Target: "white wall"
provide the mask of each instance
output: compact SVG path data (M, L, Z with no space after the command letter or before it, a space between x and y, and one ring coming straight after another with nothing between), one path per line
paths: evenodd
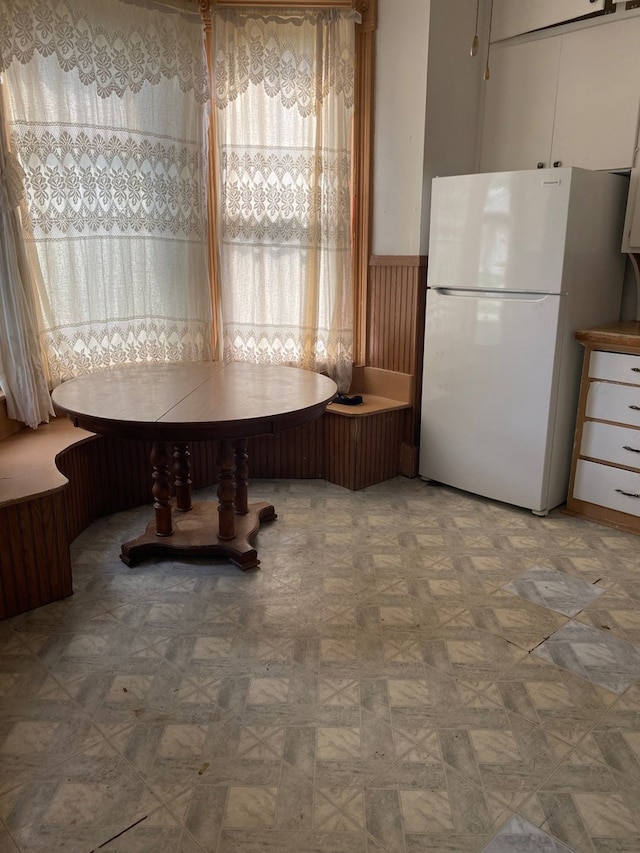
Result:
M414 255L427 253L431 180L436 175L460 174L477 171L477 134L482 91L484 14L480 18L480 53L473 60L469 54L475 23L476 0L379 0L379 16L376 40L376 110L375 115L372 253L380 255Z
M430 0L378 0L378 27L376 35L376 67L372 252L378 255L418 255L420 250L425 121Z
M479 50L477 56L471 58L470 50L475 28L476 0L432 0L431 9L428 54L427 106L425 133L420 254L428 254L428 244L432 179L437 176L475 173L478 169L478 144L484 89L483 73L486 62L486 45L484 7L482 2L479 17Z

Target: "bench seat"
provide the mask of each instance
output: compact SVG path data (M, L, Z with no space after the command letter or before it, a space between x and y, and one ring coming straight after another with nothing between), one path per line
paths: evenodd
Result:
M150 501L149 450L145 443L101 436L75 427L65 415L33 430L7 422L6 413L0 430L0 620L72 595L70 542L97 517ZM363 403L357 406L330 404L320 421L273 436L258 437L249 441L250 465L253 457L252 476L270 478L317 477L355 491L401 474L401 454L411 407L411 376L377 369L355 368L351 394L362 393ZM192 479L196 489L217 482L216 442L199 442L194 446ZM121 477L109 476L115 470L124 473Z
M409 408L409 404L404 402L380 396L369 394L363 397L363 403L354 406L335 403L330 403L327 408L327 411L349 417L360 417L373 415L382 412L405 410Z
M71 538L68 524L65 497L68 480L58 469L56 462L65 451L94 440L94 434L74 427L67 417L59 417L33 431L25 427L5 437L0 444L0 620L72 595L72 578L69 546Z
M62 490L69 480L58 470L56 459L60 453L75 445L95 439L95 434L75 427L66 416L54 418L47 424L43 424L36 431L26 427L0 441L0 508L41 497Z
M403 445L408 434L408 418L412 408L412 375L368 367L354 367L350 395L361 394L363 402L357 405L329 404L324 416L325 460L325 477L328 481L352 490L358 490L401 474Z

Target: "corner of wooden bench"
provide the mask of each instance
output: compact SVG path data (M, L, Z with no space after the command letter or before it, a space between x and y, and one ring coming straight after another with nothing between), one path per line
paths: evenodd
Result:
M0 507L31 500L53 493L65 487L68 480L58 469L56 462L59 455L71 447L97 438L94 433L75 427L67 417L63 415L54 418L48 423L42 424L35 430L25 426L0 441Z

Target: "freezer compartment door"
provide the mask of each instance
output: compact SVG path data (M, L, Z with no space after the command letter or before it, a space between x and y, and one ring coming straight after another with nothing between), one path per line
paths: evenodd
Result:
M572 169L559 168L516 172L506 172L435 178L432 183L432 198L428 276L429 286L440 287L515 290L525 292L561 292L572 174Z
M548 488L556 388L556 346L563 296L446 291L428 290L423 383L420 465L420 475L470 492L540 512L549 510ZM563 461L568 479L569 448Z

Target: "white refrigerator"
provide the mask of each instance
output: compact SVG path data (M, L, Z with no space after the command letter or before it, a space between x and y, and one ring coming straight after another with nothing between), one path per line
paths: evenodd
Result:
M437 178L433 179L428 268L419 472L421 477L543 514L566 500L583 349L574 339L574 330L619 319L625 256L621 252L622 228L628 179L622 176L570 167Z

